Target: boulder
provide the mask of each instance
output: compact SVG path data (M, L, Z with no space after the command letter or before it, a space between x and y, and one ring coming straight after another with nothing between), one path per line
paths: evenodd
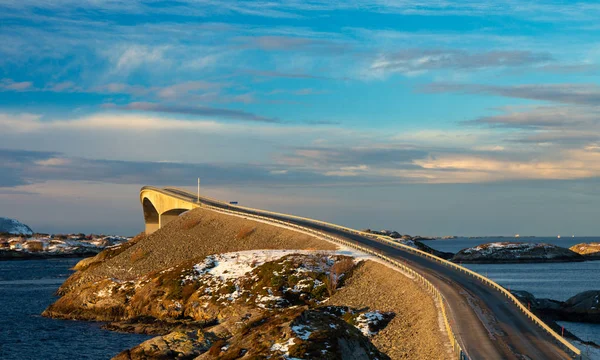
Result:
M549 317L554 320L581 322L600 323L600 290L590 290L578 294L563 302L555 300L543 298L537 298L531 293L524 291L511 291L525 306L529 306L533 312Z
M578 294L565 301L563 305L563 310L565 318L572 321L600 323L600 290L590 290Z
M392 238L401 238L402 236L401 234L396 231L393 231L388 235Z

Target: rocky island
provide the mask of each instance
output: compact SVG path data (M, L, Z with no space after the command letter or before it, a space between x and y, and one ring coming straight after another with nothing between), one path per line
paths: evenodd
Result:
M569 248L572 251L582 255L585 259L590 260L600 260L600 243L596 242L590 243L583 243L577 244Z
M7 218L0 218L0 260L45 259L59 257L80 257L93 256L99 253L106 248L120 244L129 240L130 238L119 236L112 236L89 234L48 234L36 233L28 226L16 220Z
M153 334L157 337L117 354L116 359L229 359L243 358L302 359L368 359L411 358L444 359L449 357L447 335L441 332L435 302L428 293L409 278L365 255L320 239L284 228L199 208L185 213L150 235L141 234L127 242L107 249L94 257L80 261L76 271L59 289L60 298L43 313L48 317L106 322L107 329Z
M461 250L452 257L451 261L458 263L510 263L533 262L563 262L586 261L583 256L571 250L550 244L540 243L506 242L493 242L479 245Z

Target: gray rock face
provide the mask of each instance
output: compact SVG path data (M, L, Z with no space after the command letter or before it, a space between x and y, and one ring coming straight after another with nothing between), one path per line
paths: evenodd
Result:
M600 290L590 290L578 294L565 301L563 306L563 310L568 318L574 321L579 321L600 323Z
M119 360L174 359L182 359L180 360L192 359L209 349L212 343L216 339L210 334L205 334L200 331L178 332L176 331L163 336L159 336L148 340L133 348L122 352L112 359Z
M543 298L538 299L531 293L524 291L514 291L512 292L524 305L529 306L534 312L538 312L550 316L555 320L559 320L581 322L600 323L600 290L590 290L578 294L570 298L564 302Z
M455 262L476 263L509 263L532 262L564 262L585 261L584 257L568 249L549 244L541 243L494 242L496 243L488 243L461 250L451 260Z
M6 233L16 235L25 235L29 236L33 234L32 229L28 226L16 220L8 218L0 217L0 233Z

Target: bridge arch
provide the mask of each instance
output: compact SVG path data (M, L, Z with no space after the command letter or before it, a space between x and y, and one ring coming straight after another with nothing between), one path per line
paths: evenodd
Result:
M142 203L145 225L145 234L149 234L159 229L160 227L160 215L155 207L152 203L148 198L143 198Z
M165 225L175 219L181 214L189 210L187 209L182 209L176 208L178 209L173 209L163 212L165 213L160 214L160 227L161 227Z
M179 216L179 215L184 212L200 206L198 204L187 200L183 200L163 192L159 189L148 187L144 187L140 192L140 201L143 209L145 225L145 230L146 234L151 234Z

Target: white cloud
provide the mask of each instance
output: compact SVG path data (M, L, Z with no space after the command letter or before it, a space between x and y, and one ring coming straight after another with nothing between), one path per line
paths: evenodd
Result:
M162 67L162 71L164 71L169 62L165 55L170 46L165 45L154 47L144 45L134 44L132 45L120 45L112 49L107 54L113 65L113 72L126 74L138 68L143 65L158 65Z
M14 82L13 80L9 79L3 79L1 80L0 81L0 91L24 91L32 87L33 83L28 81L22 82Z
M597 136L591 135L590 142L580 137L589 135L562 131L555 136L576 136L577 142L562 145L548 133L531 130L521 132L491 129L433 130L408 132L397 134L381 131L354 131L333 126L320 127L257 123L232 123L209 120L194 121L180 118L113 113L105 113L67 120L42 120L39 115L27 114L14 115L0 114L0 127L6 130L0 136L4 146L22 143L19 139L54 138L54 142L33 142L33 149L62 152L71 151L63 156L38 161L37 165L48 168L70 165L65 157L109 158L116 160L204 162L223 163L272 164L267 173L284 176L298 170L330 177L356 178L358 180L440 183L480 182L525 179L573 179L600 177L600 155ZM313 148L305 146L316 141L320 145ZM76 145L78 141L86 145ZM74 147L80 149L72 153Z
M35 164L46 167L47 166L51 167L54 166L65 166L70 164L71 160L64 158L51 158L49 159L36 161Z

